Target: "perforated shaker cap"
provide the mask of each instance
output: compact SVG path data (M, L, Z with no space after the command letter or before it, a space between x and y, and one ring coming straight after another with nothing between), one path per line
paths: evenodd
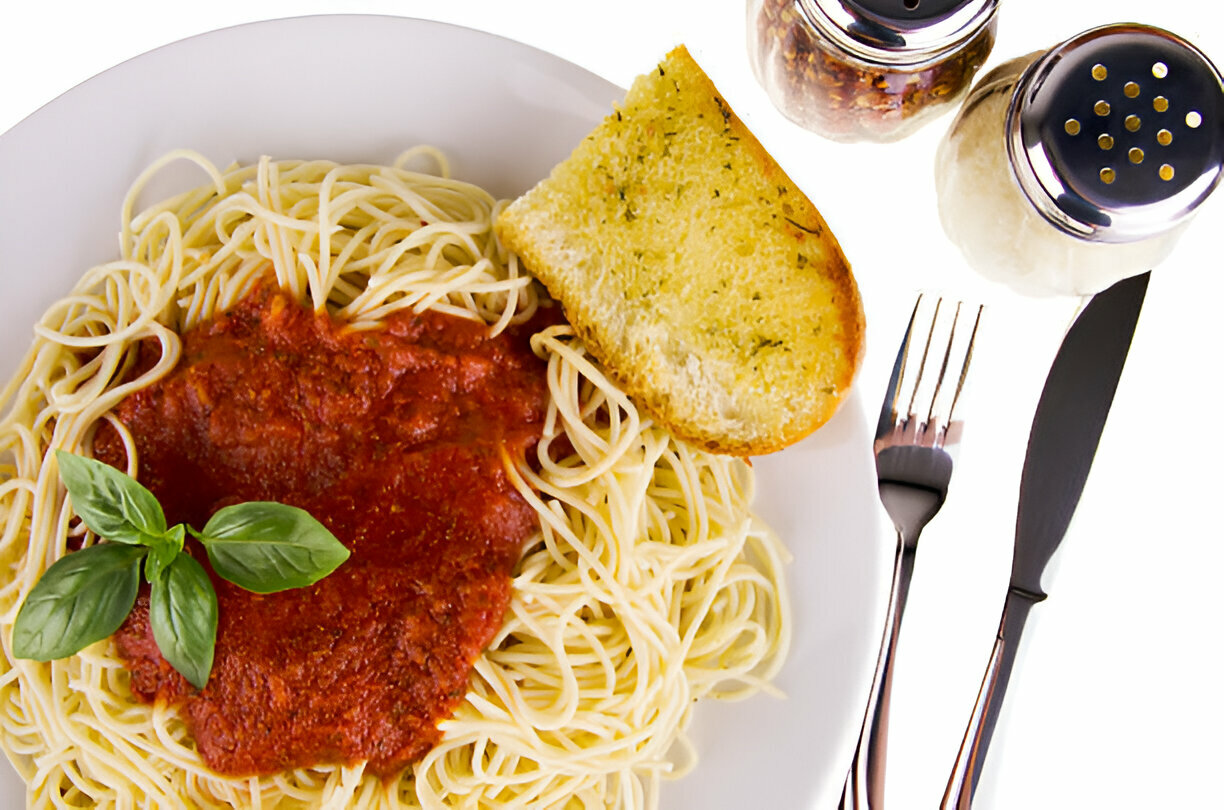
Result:
M1189 217L1218 184L1224 162L1224 83L1218 70L1201 51L1171 32L1136 24L1118 24L1093 29L1064 42L1036 61L1018 82L1007 116L1007 147L1013 171L1024 192L1041 215L1063 231L1095 242L1133 242L1165 233Z
M997 10L999 0L800 0L800 4L812 21L846 52L867 62L910 68L937 61L968 41L992 20Z

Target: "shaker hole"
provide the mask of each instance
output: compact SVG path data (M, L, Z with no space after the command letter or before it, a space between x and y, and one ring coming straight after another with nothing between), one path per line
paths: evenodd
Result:
M1137 165L1142 163L1145 156L1143 150L1137 147L1129 149L1128 156L1130 162Z
M1141 91L1140 85L1134 81L1126 83L1124 87L1124 94L1129 98L1134 98L1138 97Z
M1153 108L1158 112L1166 112L1169 107L1169 102L1167 98L1162 96L1157 96L1153 101Z
M1102 117L1110 115L1111 108L1110 104L1104 100L1099 100L1094 106L1094 111L1097 115Z
M1160 145L1167 146L1172 143L1173 137L1172 133L1166 129L1161 129L1157 134L1157 140Z
M1127 130L1133 133L1138 131L1141 126L1141 119L1135 115L1128 115L1125 120L1124 124Z
M1166 78L1169 72L1166 64L1162 62L1155 62L1152 67L1152 75L1157 78L1160 79Z
M1095 80L1100 81L1104 81L1108 76L1108 69L1102 64L1096 64L1092 69L1092 75Z
M920 4L920 0L904 0L903 4L906 9L912 11L917 9Z
M1079 134L1081 130L1081 124L1077 119L1071 118L1066 121L1064 127L1067 134L1074 136Z
M1192 111L1187 114L1185 119L1187 126L1193 129L1197 128L1202 125L1203 120L1201 114L1196 111Z
M1111 150L1114 146L1114 138L1108 134L1101 134L1098 138L1098 144L1101 149L1106 151Z
M1163 164L1159 170L1159 175L1161 179L1167 182L1172 180L1176 174L1173 166L1169 164Z
M1108 185L1113 183L1116 179L1116 173L1114 169L1109 167L1105 167L1100 170L1099 175L1102 182Z

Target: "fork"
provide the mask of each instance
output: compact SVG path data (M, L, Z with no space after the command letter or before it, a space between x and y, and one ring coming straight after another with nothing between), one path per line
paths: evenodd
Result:
M912 575L920 532L944 504L952 474L954 451L959 442L962 424L953 418L964 385L983 308L921 294L917 300L895 362L881 410L874 446L880 498L897 531L896 557L881 646L858 743L841 798L840 810L882 810L889 708L895 654Z

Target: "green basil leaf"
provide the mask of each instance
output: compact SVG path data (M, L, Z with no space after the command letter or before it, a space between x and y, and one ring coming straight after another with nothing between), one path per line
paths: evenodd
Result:
M165 568L169 566L183 550L185 538L186 528L183 524L178 524L159 537L149 539L148 544L150 551L145 563L145 576L148 583L153 583Z
M203 689L211 671L214 655L218 618L218 606L216 593L204 568L187 553L177 555L152 583L149 616L154 638L163 657L196 688Z
M148 549L104 542L66 555L49 567L32 589L20 609L14 625L12 643L14 657L42 661L48 661L73 655L93 643L111 635L120 627L133 606L139 585L140 563Z
M215 572L227 580L255 593L268 593L310 585L329 574L348 558L350 552L325 527L304 510L275 502L249 502L223 508L215 513L201 532L195 534L204 545Z
M84 522L87 527L98 535L114 542L130 544L148 544L150 536L156 537L165 533L167 528L163 510L151 492L128 475L100 461L57 450L56 455L61 477L68 491L74 511Z

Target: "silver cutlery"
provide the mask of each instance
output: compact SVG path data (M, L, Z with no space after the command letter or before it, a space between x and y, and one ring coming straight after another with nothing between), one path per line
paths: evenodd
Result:
M1022 188L1050 223L1077 237L1118 246L1176 233L1224 177L1224 78L1206 55L1178 36L1149 26L1122 24L1094 29L1063 43L1031 66L1009 108L1009 146L1029 169L1016 174ZM969 810L1015 660L1019 639L1032 606L1046 599L1041 576L1062 540L1078 503L1122 372L1150 277L1145 273L1121 280L1093 297L1067 332L1048 375L1033 422L1021 480L1011 576L993 651L941 804L943 810ZM1107 130L1111 112L1131 135L1127 142L1128 163L1116 168L1106 162L1119 130ZM1074 112L1092 103L1100 135L1086 142Z
M874 444L880 498L897 531L896 558L882 642L856 751L847 777L840 805L843 810L881 810L889 707L895 653L913 571L919 535L944 502L953 470L953 452L959 441L961 424L954 416L968 370L983 308L923 295L918 299L897 355L882 407Z
M1012 571L997 636L977 699L941 804L941 810L969 810L1012 670L1021 633L1031 607L1047 597L1041 586L1042 574L1065 533L1081 496L1115 393L1145 295L1150 274L1146 273L1119 282L1093 297L1069 329L1051 367L1036 410L1021 479Z

